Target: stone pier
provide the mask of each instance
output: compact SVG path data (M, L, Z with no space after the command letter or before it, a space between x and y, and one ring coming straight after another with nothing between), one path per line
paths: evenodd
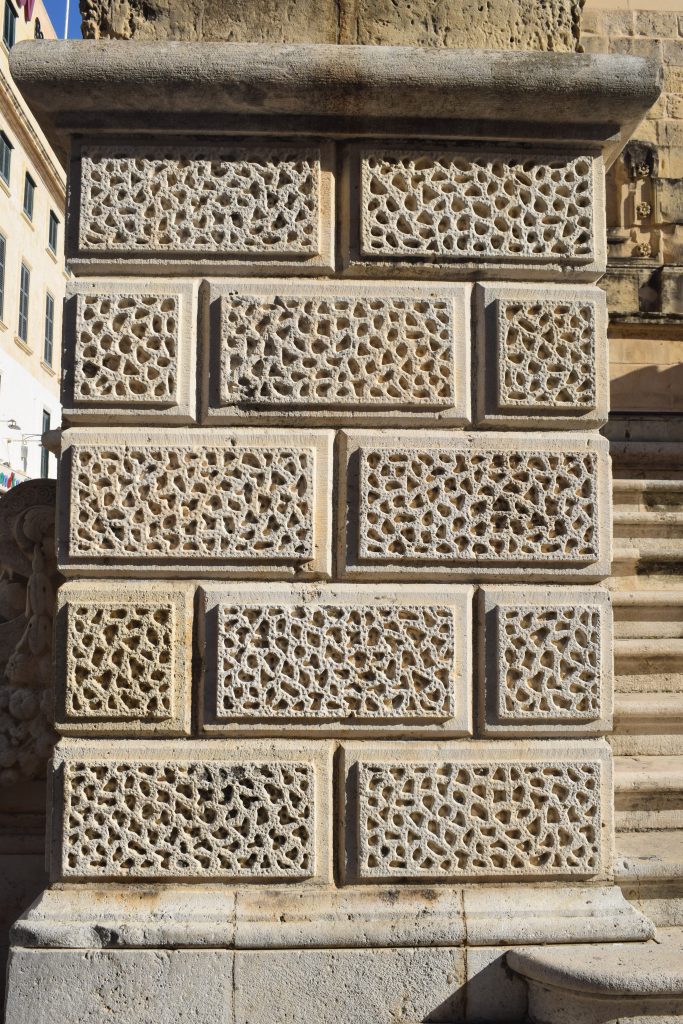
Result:
M58 502L58 566L56 726L61 736L50 768L50 886L13 928L7 1024L328 1024L538 1022L683 1019L681 973L634 969L652 955L653 924L624 899L613 878L612 610L603 582L611 563L611 481L608 443L598 433L608 414L606 300L595 284L605 270L604 173L660 91L659 68L642 58L298 43L87 42L22 44L12 52L12 73L69 169L68 247L73 273L64 323L64 412Z

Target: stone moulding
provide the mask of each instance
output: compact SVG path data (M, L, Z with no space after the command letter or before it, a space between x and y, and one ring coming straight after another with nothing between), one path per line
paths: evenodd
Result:
M451 579L454 575L476 579L500 578L505 581L599 580L609 573L611 509L609 457L605 440L590 434L542 434L530 441L528 435L494 433L342 432L341 451L340 515L346 523L345 534L339 532L338 557L345 579Z
M556 150L550 154L509 149L436 146L408 141L385 148L352 145L346 148L341 186L347 215L342 218L342 249L348 271L372 275L393 273L432 278L502 277L532 279L572 275L573 280L595 280L606 268L604 213L604 165L597 151Z
M485 587L479 591L479 722L485 736L516 736L593 735L610 732L612 727L613 691L613 633L611 600L608 591L571 588Z
M190 733L192 694L191 675L194 586L190 584L129 582L73 581L59 589L55 631L57 671L56 680L56 724L61 734L136 734L181 735Z
M202 143L177 141L164 137L136 145L128 139L84 142L71 154L72 176L79 201L68 210L67 245L75 268L105 272L127 268L149 275L164 272L178 274L201 268L214 273L217 266L230 266L232 274L250 274L266 269L275 273L322 273L333 269L334 231L333 151L329 144L312 141L253 140L227 137Z
M515 429L524 424L533 429L554 429L599 427L607 421L609 397L606 297L603 289L560 285L496 284L477 286L475 293L477 373L476 419L478 424Z
M64 333L62 394L65 421L85 423L123 423L151 417L169 423L192 423L196 417L196 377L197 347L196 338L198 282L105 278L74 281L67 286Z
M209 309L210 338L205 345L203 420L210 423L265 423L295 421L300 424L371 422L386 425L402 421L439 420L454 425L466 424L470 417L469 377L470 361L469 287L460 285L433 285L384 282L283 282L254 279L249 281L211 282Z
M204 655L204 682L201 692L200 724L206 733L230 735L249 730L249 735L463 735L472 731L470 663L472 589L467 587L440 588L339 585L258 585L237 584L218 587L202 586L200 596L199 643Z
M339 853L344 862L345 881L443 881L485 879L611 878L612 862L611 752L603 741L544 741L520 745L511 742L459 741L435 744L423 749L415 745L345 743L342 769L346 788L346 848Z
M283 740L230 743L205 742L79 741L63 741L55 748L52 871L54 879L75 880L195 879L235 881L330 879L329 838L331 748L325 743L310 749Z
M97 575L112 567L136 575L194 576L208 570L217 576L285 578L297 574L316 578L330 573L331 431L289 432L230 430L102 430L74 428L62 436L62 452L64 480L58 519L58 555L66 574Z

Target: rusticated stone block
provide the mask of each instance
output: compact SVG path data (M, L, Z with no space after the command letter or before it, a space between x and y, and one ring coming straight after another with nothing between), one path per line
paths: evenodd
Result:
M206 731L227 733L248 730L250 734L304 734L343 735L435 732L456 735L471 732L470 659L471 593L470 587L374 587L360 590L357 586L239 585L202 588L203 615L200 624L200 644L206 662L202 720Z
M519 587L486 588L480 590L480 722L485 734L510 735L596 734L611 731L613 698L612 613L610 595L606 591L571 588L532 589Z
M180 259L204 266L218 260L234 263L231 273L250 272L256 266L273 270L332 269L333 196L331 186L331 147L312 142L240 141L207 142L202 145L169 142L168 138L142 145L85 143L75 157L78 176L79 208L69 229L73 256L105 263L116 257L157 266Z
M525 743L464 741L419 747L407 744L377 745L345 744L344 757L348 805L346 865L348 880L460 880L490 878L550 878L598 876L610 870L609 821L611 802L611 753L603 741Z
M57 692L57 726L62 733L152 733L174 735L189 733L191 713L192 616L194 588L191 584L96 581L66 583L59 591L56 622Z
M304 749L284 741L255 743L143 741L76 741L60 743L55 752L54 875L66 879L119 879L296 880L329 874L329 853L324 830L328 829L331 749L325 744Z
M610 571L610 480L607 442L591 434L547 435L530 440L527 435L494 433L346 432L342 435L342 464L346 468L339 495L346 518L346 536L339 535L338 555L348 578L362 579L372 575L395 579L430 578L452 579L453 574L507 579L602 578Z
M298 423L371 421L390 425L403 420L438 419L454 424L467 423L470 415L469 382L469 286L376 283L286 282L254 280L229 282L211 286L211 344L205 346L204 389L204 415L209 422L238 422L245 417L258 423L294 420Z
M604 291L598 287L519 285L487 285L477 287L478 322L477 421L487 425L519 427L526 423L532 428L595 427L606 423L609 404L606 303Z
M326 432L195 430L151 430L144 431L73 429L62 438L67 484L62 493L59 533L60 560L66 571L98 572L107 564L149 574L194 575L207 566L216 575L258 576L324 575L330 572L329 523L331 434Z
M164 280L143 282L139 279L109 279L78 280L68 286L65 313L64 369L62 391L66 419L84 422L120 422L162 419L166 422L190 423L196 416L196 359L197 283Z
M602 162L592 154L571 152L537 153L406 147L377 149L351 145L347 153L345 174L349 200L349 236L342 241L352 266L363 265L370 274L404 266L408 272L442 276L486 266L487 275L502 277L530 277L535 270L564 272L573 267L575 279L595 279L604 268L605 258L603 213L600 208L604 189Z

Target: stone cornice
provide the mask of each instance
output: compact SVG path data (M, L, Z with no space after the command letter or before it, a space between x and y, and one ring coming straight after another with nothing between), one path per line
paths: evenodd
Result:
M590 142L601 147L610 162L660 93L662 72L656 61L626 56L311 44L285 45L187 42L44 41L19 43L11 53L11 72L52 144L65 153L70 135L105 131L263 131L350 134L414 134L437 137Z

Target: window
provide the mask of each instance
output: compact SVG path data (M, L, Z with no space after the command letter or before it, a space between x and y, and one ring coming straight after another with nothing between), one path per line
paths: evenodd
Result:
M46 478L48 477L49 467L49 452L46 447L42 447L41 454L41 477ZM43 410L42 417L42 432L43 434L50 430L50 414L48 410Z
M26 343L28 342L28 325L29 303L30 277L30 272L24 263L22 263L20 273L19 317L18 320L18 335L20 339Z
M50 211L49 218L48 241L49 249L55 254L57 253L58 241L58 231L59 221L54 211Z
M3 27L3 43L8 50L11 49L15 42L16 26L17 13L13 7L9 0L5 0Z
M48 292L46 296L45 319L44 356L44 362L51 366L53 357L54 318L55 307L53 298Z
M0 130L0 176L8 186L10 183L11 159L11 154L13 147L5 133Z
M4 316L4 303L5 281L6 247L6 240L4 236L0 234L0 320L2 320Z
M23 210L27 217L31 220L33 219L35 190L35 182L27 172L25 178L23 204Z

